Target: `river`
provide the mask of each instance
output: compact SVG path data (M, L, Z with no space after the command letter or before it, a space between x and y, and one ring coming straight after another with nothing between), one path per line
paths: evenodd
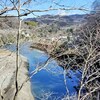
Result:
M30 81L31 81L31 85L32 93L36 100L62 100L62 97L63 99L66 94L67 96L66 88L66 86L68 90L70 95L75 95L77 92L75 86L76 88L79 84L79 80L81 79L81 75L79 71L78 70L76 71L68 70L66 76L65 75L66 81L66 85L64 81L64 74L63 76L64 71L63 68L58 65L56 61L52 59L50 60L48 65L44 68L36 73L36 74L31 77L32 74L32 72L36 70L36 68L44 64L47 60L49 56L45 53L39 50L34 49L30 49L30 43L24 43L20 45L20 54L21 54L26 57L27 57L29 64L29 75L31 78ZM17 46L13 45L8 45L10 46L6 46L6 48L11 50L14 51L15 51L15 47Z

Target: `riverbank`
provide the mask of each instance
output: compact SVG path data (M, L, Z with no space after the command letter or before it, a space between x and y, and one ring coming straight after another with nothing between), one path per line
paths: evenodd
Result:
M15 76L16 60L16 54L7 50L3 49L0 49L0 100L13 100L13 99L15 92ZM21 56L19 56L19 64L18 79L18 86L20 87L27 78L28 76L28 72L27 65L28 67L27 59L25 57ZM19 92L16 100L34 100L34 98L31 92L31 85L30 81L29 81L25 83L22 88Z

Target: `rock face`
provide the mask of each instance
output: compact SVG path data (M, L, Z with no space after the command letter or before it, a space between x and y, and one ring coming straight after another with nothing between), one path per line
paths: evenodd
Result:
M15 77L16 61L16 54L3 49L4 50L0 50L0 100L13 100L15 92ZM18 79L18 86L20 87L27 78L28 76L28 67L27 69L28 64L26 58L25 58L21 56L19 56L19 64ZM30 81L29 81L25 83L22 88L19 92L17 96L16 100L34 100L34 98L31 92L31 88L30 85L31 87Z

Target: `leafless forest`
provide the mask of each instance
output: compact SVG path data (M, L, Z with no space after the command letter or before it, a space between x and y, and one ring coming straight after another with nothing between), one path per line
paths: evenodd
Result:
M64 100L100 100L100 1L98 0L94 0L94 1L91 6L91 10L84 7L84 6L80 7L76 7L61 5L59 1L60 0L0 0L0 100L35 100L35 99L29 96L29 99L28 97L25 93L29 94L28 93L27 89L24 87L29 85L30 83L30 79L36 74L42 70L47 70L46 67L50 62L53 58L64 70L63 71L64 83L66 87L66 95L61 99ZM45 52L49 57L45 62L45 63L41 65L37 65L36 69L35 70L31 72L31 76L29 78L28 74L28 70L26 70L25 66L29 66L25 63L27 62L24 57L21 57L20 52L19 54L20 48L19 44L30 41L31 41L31 45L30 48L33 49L38 49ZM77 87L75 87L77 91L78 92L74 95L69 95L69 91L67 86L67 82L66 75L67 75L69 70L76 71L78 70L81 74L81 78ZM86 12L86 14L74 17L72 16L68 17L67 15L65 16L56 15L54 16L50 15L44 16L39 15L39 13L47 13L51 11L70 11L76 10L84 12ZM16 52L9 51L4 48L5 45L11 45L13 44L17 45L16 46ZM34 9L34 6L38 6L49 2L52 4L46 8L48 9ZM53 94L51 93L44 93L44 98L40 99L43 100L50 100L52 99L47 99ZM28 15L35 16L35 20L28 19ZM55 98L52 100L59 100L59 98ZM22 79L19 77L23 77L22 81L19 81ZM28 89L30 94L31 90ZM54 5L58 6L56 7L52 6ZM23 59L25 60L23 63ZM25 74L26 76L23 75Z

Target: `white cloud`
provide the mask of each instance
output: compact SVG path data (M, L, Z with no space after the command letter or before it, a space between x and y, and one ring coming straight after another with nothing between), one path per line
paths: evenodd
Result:
M58 10L58 15L63 16L68 14L63 10Z

